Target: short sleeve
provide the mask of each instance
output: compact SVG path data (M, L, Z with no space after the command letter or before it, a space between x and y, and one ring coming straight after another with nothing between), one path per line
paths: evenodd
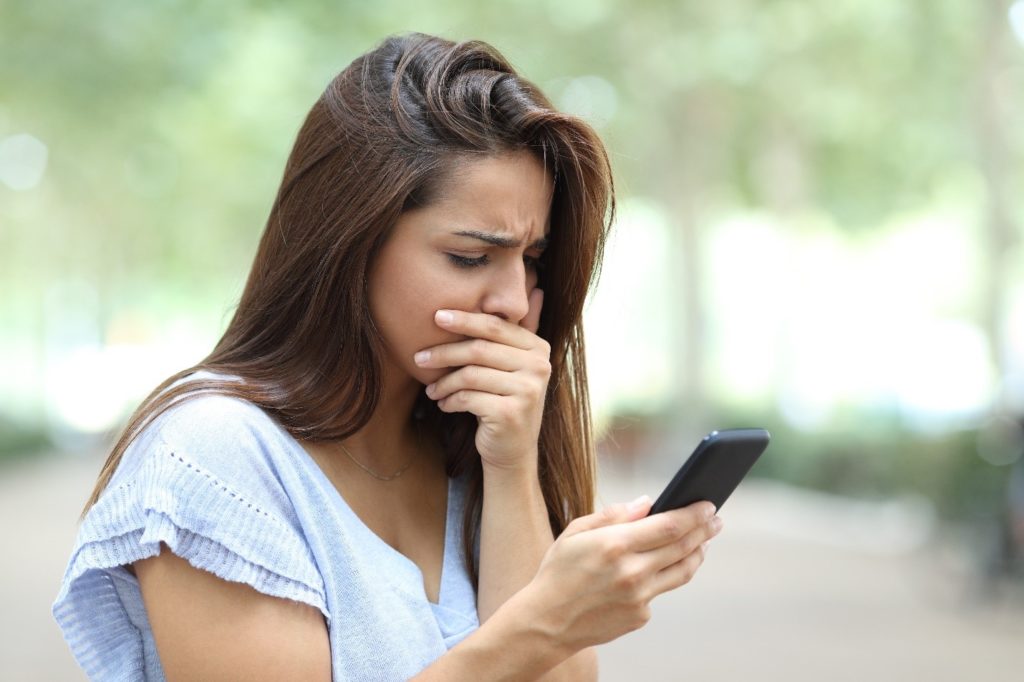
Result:
M173 407L131 444L101 498L85 515L52 612L77 660L91 679L138 679L145 665L145 644L137 623L142 609L136 581L122 566L159 554L161 542L198 569L206 570L225 580L245 583L262 593L315 606L329 619L323 580L275 468L280 465L271 455L275 433L268 416L246 402L223 396L207 396Z

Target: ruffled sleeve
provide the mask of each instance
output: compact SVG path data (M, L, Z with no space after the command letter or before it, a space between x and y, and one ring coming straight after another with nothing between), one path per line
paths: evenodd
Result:
M160 553L160 542L193 565L226 580L248 584L262 593L315 606L329 619L323 580L267 453L259 419L270 420L253 406L231 405L226 397L206 397L194 400L155 433L132 444L106 490L82 522L60 590L52 610L75 657L91 679L139 679L146 668L147 646L137 621L144 612L135 579L121 567Z

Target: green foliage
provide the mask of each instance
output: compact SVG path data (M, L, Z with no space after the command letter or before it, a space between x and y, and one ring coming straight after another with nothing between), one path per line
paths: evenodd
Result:
M0 463L30 456L43 450L50 446L49 439L41 428L34 428L25 424L8 419L0 415Z
M0 9L0 138L26 131L49 146L49 164L41 186L22 194L0 186L0 268L2 342L42 344L47 322L40 306L55 282L80 279L96 286L101 330L120 310L139 310L161 317L189 314L216 336L241 286L295 133L309 107L335 72L389 33L415 30L491 42L560 103L574 77L599 76L615 93L613 115L601 132L609 145L621 193L646 195L678 212L694 210L697 222L712 201L777 211L815 206L848 230L881 230L893 215L929 202L949 178L977 177L979 147L978 98L988 79L987 45L997 38L1006 43L1008 28L992 30L986 4L948 0L722 1L530 0L516 3L260 1L5 1ZM751 420L772 427L780 456L766 461L764 473L819 487L881 492L909 488L946 501L951 514L998 488L998 472L977 458L965 433L929 439L906 433L892 414L859 415L859 427L818 434L800 434L767 408ZM1022 56L997 62L1000 91L1020 93L1024 80ZM997 142L1009 158L1019 158L1024 145L1024 126L1009 126ZM35 438L0 430L0 449L23 448ZM1021 187L1021 164L1005 168L1007 187ZM1010 210L1020 214L1022 194L1012 193Z

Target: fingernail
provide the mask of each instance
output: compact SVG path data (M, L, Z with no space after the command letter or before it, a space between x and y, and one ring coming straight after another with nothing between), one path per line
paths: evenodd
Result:
M717 532L721 530L724 524L724 523L721 517L715 517L711 522L711 526L714 531Z
M454 315L449 311L443 310L439 310L436 314L435 318L438 324L450 324L454 319Z
M421 351L415 354L414 361L418 364L423 364L429 361L432 352L424 350L426 351Z
M712 503L709 502L706 506L704 512L705 518L710 519L716 514L717 510L716 506Z
M643 508L649 504L651 500L648 495L644 494L628 504L628 508L630 512L637 511Z

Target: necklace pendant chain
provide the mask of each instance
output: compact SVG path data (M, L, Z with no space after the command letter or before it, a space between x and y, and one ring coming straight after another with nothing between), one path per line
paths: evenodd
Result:
M404 472L410 468L415 461L415 457L396 472L390 475L383 475L374 471L356 459L348 449L340 442L338 444L349 458L352 461L364 471L376 479L383 481L390 481L399 478Z

